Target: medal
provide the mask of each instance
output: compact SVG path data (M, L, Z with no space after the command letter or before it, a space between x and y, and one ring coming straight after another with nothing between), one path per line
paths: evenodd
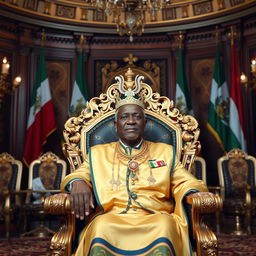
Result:
M138 162L137 162L133 160L131 160L130 162L129 160L128 167L132 172L134 172L138 169L139 165Z

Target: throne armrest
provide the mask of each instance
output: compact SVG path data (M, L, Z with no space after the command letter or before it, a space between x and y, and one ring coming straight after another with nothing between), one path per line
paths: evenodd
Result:
M186 203L191 205L191 215L192 221L193 237L196 241L197 251L201 253L197 254L200 256L207 255L217 255L217 239L215 235L209 228L202 220L202 214L207 213L213 213L222 210L222 199L218 194L214 194L210 192L196 192L198 193L191 194L186 197Z
M70 198L69 194L64 193L60 193L47 197L43 198L43 202L44 208L46 213L56 215L65 215L65 223L54 235L51 240L50 251L51 249L51 256L70 256L72 249L72 241L74 237L75 233L75 216L71 212Z

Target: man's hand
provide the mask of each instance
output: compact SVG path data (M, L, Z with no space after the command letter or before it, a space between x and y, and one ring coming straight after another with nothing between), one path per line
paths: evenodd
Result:
M82 220L87 216L90 214L90 207L94 209L93 197L92 193L85 181L81 180L77 180L72 183L72 188L70 196L71 196L71 210L74 215L75 213L76 218L80 218Z

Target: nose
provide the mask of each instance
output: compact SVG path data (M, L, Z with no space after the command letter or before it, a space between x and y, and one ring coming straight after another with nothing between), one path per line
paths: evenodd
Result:
M129 115L127 120L127 124L134 124L135 122L135 118L131 115Z

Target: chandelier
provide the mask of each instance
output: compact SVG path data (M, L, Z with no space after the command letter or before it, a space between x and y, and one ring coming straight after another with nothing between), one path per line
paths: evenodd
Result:
M146 13L150 13L149 14L153 20L156 20L157 12L163 8L167 4L171 2L171 0L86 0L94 6L101 10L103 10L107 16L113 16L115 22L117 27L117 31L120 36L128 35L131 42L133 41L133 36L136 35L140 36L144 32L145 18Z

